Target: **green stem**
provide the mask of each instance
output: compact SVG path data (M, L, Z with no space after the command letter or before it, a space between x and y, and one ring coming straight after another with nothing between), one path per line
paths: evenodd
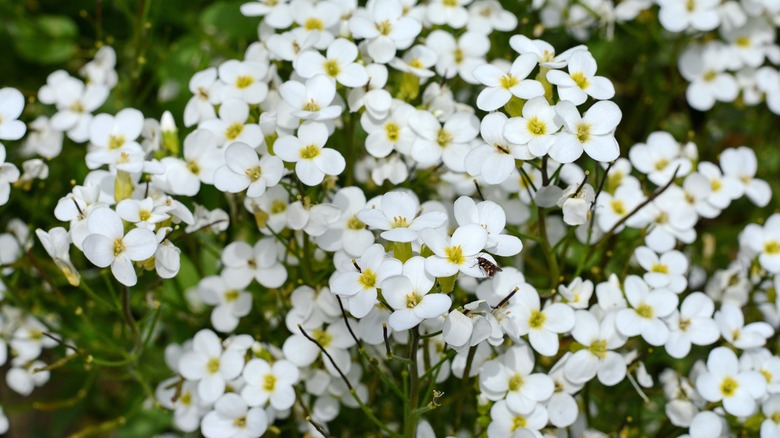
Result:
M404 417L404 438L415 438L416 432L417 416L415 413L419 404L419 386L420 380L418 372L417 359L417 351L420 339L419 327L415 326L412 330L412 339L410 344L409 359L411 361L409 371L409 400Z

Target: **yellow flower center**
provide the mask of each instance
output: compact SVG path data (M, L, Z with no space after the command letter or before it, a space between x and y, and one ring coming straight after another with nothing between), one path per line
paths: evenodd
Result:
M588 349L591 353L597 357L602 360L606 357L607 349L607 344L606 340L597 340L592 343Z
M529 327L532 329L541 329L546 321L546 315L542 312L538 310L533 310L529 319Z
M745 36L741 36L736 39L735 43L737 46L744 47L749 47L750 45L750 39Z
M245 75L241 75L236 78L235 84L237 88L242 89L246 88L253 84L255 79L251 76Z
M243 124L237 122L232 124L226 129L225 133L225 137L229 140L235 140L242 132L244 128Z
M759 371L765 379L767 382L771 382L773 378L773 376L771 372L765 369L764 369L759 370Z
M151 212L148 210L143 209L139 211L139 218L141 221L145 221L149 219L151 216Z
M319 111L320 107L318 103L313 100L315 99L310 99L310 101L305 104L302 109L306 111L315 112Z
M385 125L386 134L388 141L393 142L397 142L400 136L400 126L394 122L390 122Z
M724 397L729 397L733 396L736 392L739 386L739 384L736 380L731 377L727 377L723 379L720 388L720 390Z
M337 60L326 60L323 65L324 70L327 75L334 78L338 76L341 72L341 68Z
M381 35L385 36L389 35L392 30L392 24L389 20L385 20L381 22L374 25L376 29Z
M456 0L443 0L442 2L444 6L451 7L457 7L458 5L458 1Z
M667 274L669 271L668 266L664 264L654 264L651 269L652 272Z
M710 181L712 191L715 192L719 191L722 187L722 183L721 181L717 179L714 179Z
M510 378L508 386L510 392L511 391L516 391L520 389L524 384L524 380L521 374L515 374Z
M696 6L696 1L694 0L687 0L686 3L686 7L687 11L691 12L694 11L694 10Z
M113 245L113 253L115 257L116 257L124 251L126 247L122 239L123 238L118 238L114 240Z
M224 293L224 297L226 302L232 302L236 301L239 297L241 293L237 290L231 289L233 290L229 290Z
M196 175L200 175L201 169L198 163L194 161L191 160L187 162L186 167L190 172Z
M393 223L391 224L392 228L408 228L409 224L406 218L404 217L397 216L393 218Z
M703 79L707 82L709 82L713 81L717 77L717 73L715 71L711 70L709 70L703 75Z
M262 170L260 166L255 166L257 167L250 168L245 170L245 175L253 182L254 182L260 179L262 175Z
M638 315L643 318L649 319L653 317L654 313L653 308L649 305L645 303L641 303L635 310Z
M681 318L679 321L679 329L682 331L687 331L688 327L689 327L691 322L690 319L685 319Z
M579 88L584 89L588 88L589 84L589 82L586 76L581 72L575 72L571 74L571 77Z
M117 136L111 135L110 137L109 135L108 148L111 150L120 149L118 148L122 147L125 142L125 137L121 135Z
M283 212L286 211L287 204L282 200L274 200L271 206L271 213L274 214L278 214Z
M546 124L537 117L533 117L528 121L527 126L527 130L531 133L536 136L544 136L547 132L547 128Z
M370 289L375 288L377 279L376 273L370 269L367 268L362 270L360 277L358 278L358 282L363 289Z
M454 60L456 64L461 64L465 57L463 51L459 48L454 51L453 56L454 54Z
M180 403L184 406L188 406L191 405L192 401L192 396L190 391L187 391L183 393L179 399Z
M515 77L510 74L509 75L503 76L499 79L500 85L501 87L508 90L509 89L518 84L521 81L516 77Z
M461 246L457 245L458 246L445 247L445 254L447 261L455 265L461 265L465 262L465 258L463 254Z
M620 216L624 216L627 212L624 204L621 200L617 199L614 199L610 201L610 205L614 213Z
M246 422L247 422L245 417L240 417L242 418L238 418L234 419L233 424L235 427L240 428L245 428L246 426Z
M577 129L576 136L580 143L585 143L589 142L590 138L590 132L591 126L585 123L581 123L577 125Z
M518 415L513 418L511 431L513 432L518 429L525 428L527 424L527 421L525 417Z
M316 329L312 331L311 336L324 348L329 347L333 337L330 333L324 330Z
M310 160L315 158L320 155L321 151L319 147L313 144L311 144L301 149L299 154L302 159L306 159Z
M305 20L304 24L304 28L308 31L317 30L321 31L324 30L324 24L321 20L317 18L312 17Z
M661 158L654 163L654 168L658 171L660 171L664 169L669 164L669 160L665 158Z
M766 242L764 245L764 250L766 254L773 255L780 254L780 244L777 240L773 240Z
M410 294L406 296L407 304L407 308L413 308L419 304L422 300L422 296L421 296L414 291Z
M358 230L363 229L365 228L365 224L361 221L354 215L347 221L347 228L353 230Z
M264 377L263 382L262 389L267 392L273 392L275 388L276 381L276 377L272 374L266 374Z
M409 63L410 66L414 68L423 68L424 66L423 62L418 58L412 58L410 62Z
M440 147L445 148L446 148L453 139L453 136L447 131L443 128L441 128L438 133L437 138L437 143Z
M82 113L86 110L85 109L81 101L75 101L67 108L73 112Z
M218 372L220 368L220 359L217 357L211 357L208 361L206 366L207 370L210 374L214 374Z

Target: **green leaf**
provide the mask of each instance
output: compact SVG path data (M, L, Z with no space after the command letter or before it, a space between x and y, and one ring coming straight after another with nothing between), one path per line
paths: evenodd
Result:
M200 20L204 30L208 33L222 35L235 40L249 38L257 40L257 21L248 19L240 13L240 7L245 1L241 0L239 1L222 2L213 5L206 9L201 16Z
M13 41L16 51L24 58L32 62L43 64L52 64L65 62L74 56L77 50L76 40L78 36L78 29L76 23L70 18L66 16L45 15L26 20L17 20L8 30L13 37Z

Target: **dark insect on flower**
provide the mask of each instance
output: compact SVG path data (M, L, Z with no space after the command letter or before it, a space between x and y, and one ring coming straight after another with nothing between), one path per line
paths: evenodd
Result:
M482 257L477 257L477 264L482 272L487 276L485 277L491 278L498 272L502 271L502 268L486 258Z

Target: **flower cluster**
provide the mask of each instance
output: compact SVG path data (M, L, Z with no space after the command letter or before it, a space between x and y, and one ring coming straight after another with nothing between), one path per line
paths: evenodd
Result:
M175 429L212 438L247 437L300 432L314 436L339 435L351 408L389 436L486 435L490 438L572 433L598 436L592 391L609 400L619 392L651 401L644 390L659 386L649 407L692 436L720 436L735 428L771 437L780 431L780 360L772 340L780 326L780 213L744 228L738 238L739 251L726 269L711 266L715 238L701 229L744 197L760 208L771 203L771 185L761 178L756 152L748 146L722 148L716 163L699 158L706 148L650 126L642 143L618 144L623 111L612 100L621 90L599 72L595 53L583 44L558 52L549 42L519 34L507 39L512 52L495 57L496 38L516 28L518 20L495 0L369 1L365 6L330 0L263 0L243 4L243 15L261 18L257 37L241 59L226 59L192 76L184 114L148 118L135 107L101 113L117 82L115 51L105 45L80 72L84 80L56 70L36 94L44 116L23 124L24 97L14 88L0 88L0 141L24 140L17 155L31 157L17 169L0 143L0 205L13 202L48 177L49 166L66 145L84 143L85 177L54 197L53 215L62 225L34 231L59 274L52 280L33 254L26 223L0 235L1 275L36 272L56 294L61 286L88 293L91 305L105 306L134 347L117 361L97 358L97 365L136 367L149 342L166 343L165 362L174 375L151 388L141 377L147 397L171 412ZM688 47L679 62L691 108L707 111L717 101L766 102L773 112L780 108L780 75L765 63L780 59L771 18L778 13L771 2L658 1L660 23L671 32L720 30L724 41ZM46 367L40 350L57 346L57 318L48 320L4 306L0 319L0 366L11 356L8 385L25 396L72 356ZM595 13L629 21L654 4L650 0L554 2L533 2L547 25L563 23L584 40ZM76 339L72 357L92 362L101 352ZM137 322L131 297L140 294L153 314ZM442 403L455 410L452 419L436 415ZM689 360L692 367L670 366L667 357ZM666 426L648 419L647 428L663 435ZM162 305L172 304L171 319L159 318ZM36 270L23 271L25 253Z

